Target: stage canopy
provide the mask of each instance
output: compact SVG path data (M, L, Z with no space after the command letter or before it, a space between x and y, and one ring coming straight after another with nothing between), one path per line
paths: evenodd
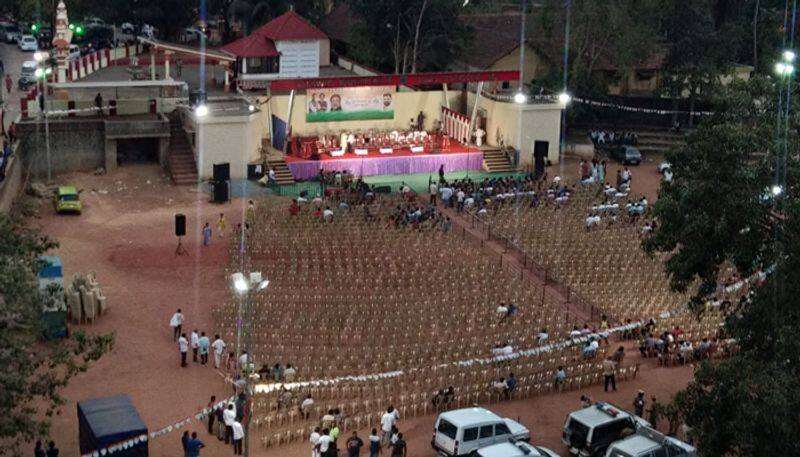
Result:
M117 395L112 397L97 398L78 402L77 407L79 426L80 450L82 454L90 453L148 433L147 428L127 395ZM148 456L147 442L141 442L135 446L115 455L134 457Z

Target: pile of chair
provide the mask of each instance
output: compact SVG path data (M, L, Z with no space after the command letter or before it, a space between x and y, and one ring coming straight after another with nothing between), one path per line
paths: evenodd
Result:
M68 309L72 322L77 324L84 323L93 323L95 319L105 313L108 309L107 300L101 289L95 272L91 272L85 275L78 273L74 275L72 281L66 288L66 298Z

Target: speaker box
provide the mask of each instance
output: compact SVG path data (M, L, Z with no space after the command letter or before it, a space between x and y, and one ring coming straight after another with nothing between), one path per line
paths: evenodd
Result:
M223 203L229 201L229 186L227 181L216 181L213 185L213 199L215 203Z
M182 214L175 214L175 232L176 236L186 236L186 216Z
M222 181L226 181L230 180L230 166L227 162L225 163L213 164L213 180L217 182Z

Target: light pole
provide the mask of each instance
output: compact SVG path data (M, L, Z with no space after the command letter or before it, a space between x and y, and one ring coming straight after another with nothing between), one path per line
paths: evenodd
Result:
M246 352L246 363L242 369L245 380L245 404L248 408L249 412L244 425L245 432L244 437L244 456L249 457L250 445L250 424L253 413L252 408L252 388L251 384L253 371L252 340L252 293L262 291L268 287L270 280L263 279L261 272L252 272L247 276L241 272L235 272L231 277L234 290L241 298L239 310L239 319L237 335L237 345L239 360L241 360L242 354ZM243 328L246 328L243 352L241 342L241 333Z
M44 118L45 128L46 157L47 165L47 183L52 182L52 170L49 135L49 123L46 109L45 108L45 96L47 89L47 78L52 73L52 69L48 64L50 56L48 52L35 52L34 59L37 63L38 67L35 71L35 75L40 89L40 109Z
M563 59L563 92L558 96L559 100L564 106L561 113L561 120L559 146L559 163L563 165L563 158L566 140L566 107L571 99L568 90L568 75L569 53L569 49L571 13L571 6L572 0L566 0L565 36Z

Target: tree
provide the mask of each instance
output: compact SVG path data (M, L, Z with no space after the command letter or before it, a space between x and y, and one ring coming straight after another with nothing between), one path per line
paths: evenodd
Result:
M703 121L684 147L668 154L674 177L672 183L663 183L653 210L660 225L644 243L646 250L669 253L666 269L676 289L685 290L699 283L695 304L714 293L722 268L733 265L743 278L757 271L769 272L764 283L755 286L749 295L730 305L724 329L726 336L735 339L738 350L728 360L703 362L689 386L678 396L672 406L692 429L703 456L800 455L800 445L795 435L800 423L800 399L796 394L800 385L800 255L800 209L797 119L794 105L779 129L777 104L779 85L770 78L757 77L748 82L734 82L714 98L714 115ZM774 180L775 165L783 155L786 151L786 185L776 193L769 192Z
M3 368L0 378L0 408L4 412L0 417L0 455L19 455L19 444L32 442L49 434L49 419L65 403L59 392L76 374L86 371L90 365L113 347L113 335L90 336L76 331L68 338L56 341L47 341L42 338L42 303L48 299L47 294L39 290L36 273L39 269L38 257L57 246L55 242L34 232L14 225L8 216L0 214L0 349L0 364Z

